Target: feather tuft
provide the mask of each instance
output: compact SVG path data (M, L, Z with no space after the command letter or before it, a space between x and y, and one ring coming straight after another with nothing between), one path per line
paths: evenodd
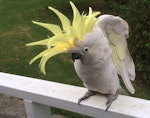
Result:
M80 13L76 7L73 2L70 2L73 12L73 19L72 24L70 21L66 16L56 9L50 6L48 8L56 14L59 18L62 24L62 28L61 30L60 26L53 24L39 22L33 21L33 23L43 27L47 29L54 34L53 35L53 36L43 40L26 44L26 46L44 45L48 48L33 58L30 62L30 64L31 64L38 59L41 58L40 64L39 65L42 73L45 74L46 74L45 66L47 61L53 56L57 55L58 54L67 52L68 49L75 46L74 43L75 40L82 40L84 35L87 33L92 31L94 23L95 23L97 19L96 16L97 16L101 13L99 12L93 12L91 7L90 9L89 7L89 11L88 15L83 13L84 14L80 14Z

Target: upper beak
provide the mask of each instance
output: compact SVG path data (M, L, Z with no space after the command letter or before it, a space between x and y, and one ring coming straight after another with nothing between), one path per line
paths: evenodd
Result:
M72 53L72 60L75 61L75 59L80 59L81 58L81 54L76 53Z

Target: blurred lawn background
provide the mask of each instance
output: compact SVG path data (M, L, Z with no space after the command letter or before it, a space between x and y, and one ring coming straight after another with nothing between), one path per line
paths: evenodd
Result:
M61 54L54 57L50 59L47 63L46 67L47 75L43 75L40 71L38 64L39 64L39 60L32 64L31 66L28 64L31 59L45 48L40 46L32 47L26 47L25 44L43 39L47 37L47 35L51 36L51 33L47 30L43 28L32 23L33 20L38 21L52 23L60 24L60 22L56 15L48 9L49 5L54 7L58 9L72 20L72 12L71 8L69 4L69 0L11 0L0 0L0 71L2 72L31 77L58 82L68 84L79 86L83 86L81 80L77 76L74 70L73 63L69 54ZM114 13L113 10L108 11L108 8L105 9L106 5L103 0L77 0L73 0L78 9L82 12L83 11L87 12L89 6L92 6L94 10L99 10L103 13L113 14L121 16L121 14ZM136 89L136 94L132 96L148 99L150 99L150 93L148 85L143 82L139 81L134 81L134 85ZM69 112L62 110L56 109L52 109L53 113L65 115L70 118L88 118L85 116L79 115ZM129 33L132 34L132 32Z

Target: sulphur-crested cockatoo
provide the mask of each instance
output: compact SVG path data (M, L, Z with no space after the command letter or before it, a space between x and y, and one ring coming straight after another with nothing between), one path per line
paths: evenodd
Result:
M78 10L72 2L70 2L71 6L73 10L73 20L72 22L63 14L53 7L48 8L53 11L59 18L62 24L62 30L59 25L44 23L34 21L32 22L36 24L46 28L52 32L55 35L43 40L27 44L27 46L44 45L48 48L42 52L35 57L30 61L30 64L41 57L40 65L41 71L46 75L45 66L48 59L57 54L62 53L70 53L74 62L74 66L78 76L83 82L85 86L88 90L86 94L78 100L79 105L82 100L84 100L97 93L106 94L108 99L106 104L107 106L106 111L110 107L111 103L116 99L119 93L123 90L119 83L118 74L122 77L125 84L128 90L132 93L136 92L135 91L130 81L135 79L135 73L134 64L127 48L126 39L128 35L128 25L122 18L109 15L103 15L98 18L97 17L101 12L93 12L89 6L89 14L80 14Z

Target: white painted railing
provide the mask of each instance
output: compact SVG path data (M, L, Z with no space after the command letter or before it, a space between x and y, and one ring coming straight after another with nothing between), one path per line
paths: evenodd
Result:
M93 96L87 100L82 102L81 105L77 105L78 98L82 97L85 93L88 90L85 88L69 85L53 82L26 77L11 74L1 73L0 74L0 93L2 93L6 94L20 98L24 100L26 110L28 118L50 118L51 116L50 110L50 106L59 108L78 113L97 118L150 118L150 101L142 99L131 97L119 95L119 97L113 103L110 108L108 112L105 111L106 105L105 106L106 101L106 97L101 95L97 95Z

